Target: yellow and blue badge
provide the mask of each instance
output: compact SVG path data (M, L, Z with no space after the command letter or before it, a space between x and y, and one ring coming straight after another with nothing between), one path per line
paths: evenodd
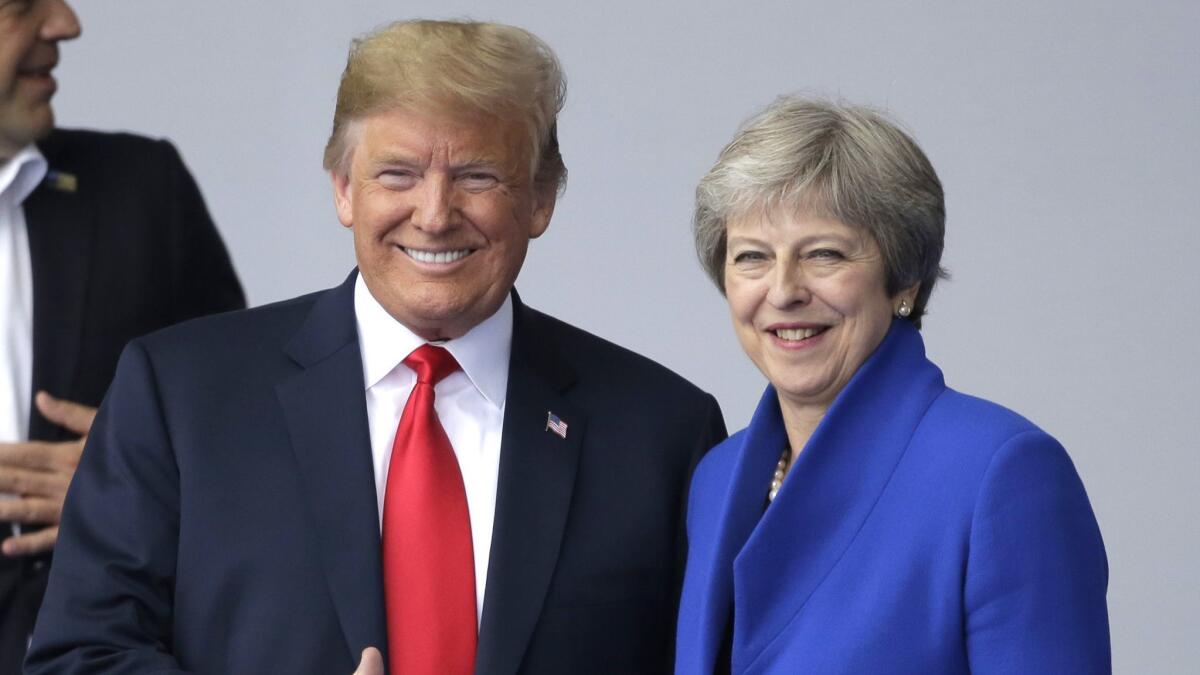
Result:
M78 189L78 178L73 174L52 170L47 172L44 183L54 190L69 193L75 193Z

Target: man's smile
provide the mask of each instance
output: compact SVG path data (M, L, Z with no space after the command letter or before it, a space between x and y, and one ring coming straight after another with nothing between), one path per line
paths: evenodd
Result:
M465 258L477 249L465 249L433 251L400 246L399 248L412 259L422 263L431 264L448 264L456 262Z

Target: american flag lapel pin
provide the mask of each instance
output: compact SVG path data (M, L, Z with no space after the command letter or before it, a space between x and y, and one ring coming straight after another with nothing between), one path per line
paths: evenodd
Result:
M564 439L566 438L568 426L564 421L552 412L547 412L546 430L554 433Z
M45 181L50 187L58 191L69 193L75 193L78 188L78 178L73 174L52 170L46 174Z

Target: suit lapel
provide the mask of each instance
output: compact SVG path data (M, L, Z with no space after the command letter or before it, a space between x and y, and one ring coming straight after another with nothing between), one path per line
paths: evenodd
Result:
M359 348L353 306L354 273L344 284L322 295L285 351L304 370L276 387L304 487L326 577L352 662L357 663L361 650L368 645L387 651L378 516Z
M771 642L801 609L851 544L890 479L927 407L945 389L940 371L925 359L923 344L916 330L906 321L896 320L884 341L841 392L800 455L773 504L766 511L733 562L735 619L733 672L743 671ZM763 423L783 430L779 412L762 415ZM767 488L765 479L758 487L763 499ZM765 398L760 406L779 406ZM787 580L785 593L781 593L780 579Z
M74 192L58 189L43 182L24 203L32 270L33 290L33 392L43 388L58 397L73 396L74 375L79 358L84 325L95 223L88 185L82 181ZM30 419L30 438L59 438L63 432L32 409ZM48 148L47 155L51 170L55 169L53 154Z
M552 337L546 334L538 314L524 307L514 293L514 335L502 436L496 509L475 673L484 674L516 673L536 625L555 567L566 524L586 421L583 412L571 406L562 395L574 380L574 374L555 349ZM547 429L547 415L552 412L568 425L565 438Z

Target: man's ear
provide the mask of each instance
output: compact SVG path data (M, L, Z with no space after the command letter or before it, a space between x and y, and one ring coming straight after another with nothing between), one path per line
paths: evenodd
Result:
M557 196L556 186L548 185L535 187L535 201L531 222L530 239L538 238L547 230L555 208Z
M335 168L330 173L336 210L340 222L347 228L352 227L353 223L352 212L352 189L349 176Z

